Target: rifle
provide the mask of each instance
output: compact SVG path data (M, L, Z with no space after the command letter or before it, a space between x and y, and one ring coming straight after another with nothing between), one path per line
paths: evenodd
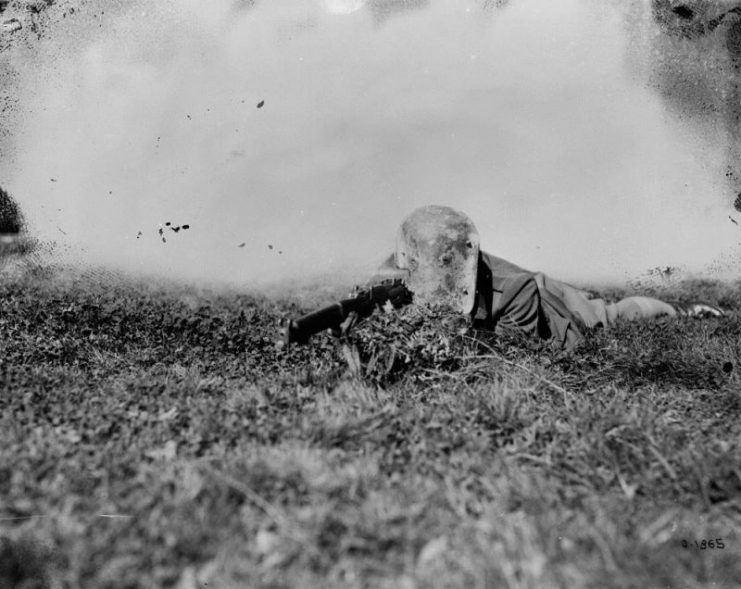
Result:
M310 337L326 329L339 331L343 323L354 313L361 319L370 316L376 308L381 308L389 302L397 309L412 302L412 293L407 288L403 280L398 278L386 280L357 292L351 298L345 299L293 320L288 319L282 323L279 331L280 337L277 343L280 349L292 343L303 344L307 342Z

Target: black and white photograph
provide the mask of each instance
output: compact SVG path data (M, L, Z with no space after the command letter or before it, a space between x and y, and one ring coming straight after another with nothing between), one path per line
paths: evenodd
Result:
M0 589L476 588L481 589L740 589L741 574L741 0L0 0Z

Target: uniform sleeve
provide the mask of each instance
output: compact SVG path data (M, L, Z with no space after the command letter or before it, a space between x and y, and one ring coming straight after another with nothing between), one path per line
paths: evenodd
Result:
M507 278L502 285L502 293L493 315L495 322L503 326L514 327L529 334L546 339L553 337L562 347L570 348L576 345L583 337L579 323L560 300L547 291L540 288L533 274L521 274Z
M543 314L546 320L553 338L563 347L569 349L573 347L583 340L584 325L579 318L570 312L565 306L561 300L544 290L541 300Z
M498 299L496 308L492 310L493 323L508 327L514 327L529 334L545 337L549 336L544 330L545 326L541 319L541 298L537 284L532 275L528 274L519 274L505 279L501 286L501 295Z

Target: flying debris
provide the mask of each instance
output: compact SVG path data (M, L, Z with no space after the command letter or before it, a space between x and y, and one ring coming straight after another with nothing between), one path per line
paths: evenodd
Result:
M169 221L164 223L164 229L161 225L158 232L161 237L163 242L167 242L164 236L165 227L166 228L175 233L179 233L181 230L188 230L191 226L188 224L184 224L179 226L175 226Z

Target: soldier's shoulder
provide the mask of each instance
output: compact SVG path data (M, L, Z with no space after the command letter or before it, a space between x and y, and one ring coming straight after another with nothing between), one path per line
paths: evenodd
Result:
M493 275L498 276L508 276L516 274L534 274L534 273L503 258L482 251L481 253L482 259L489 268Z

